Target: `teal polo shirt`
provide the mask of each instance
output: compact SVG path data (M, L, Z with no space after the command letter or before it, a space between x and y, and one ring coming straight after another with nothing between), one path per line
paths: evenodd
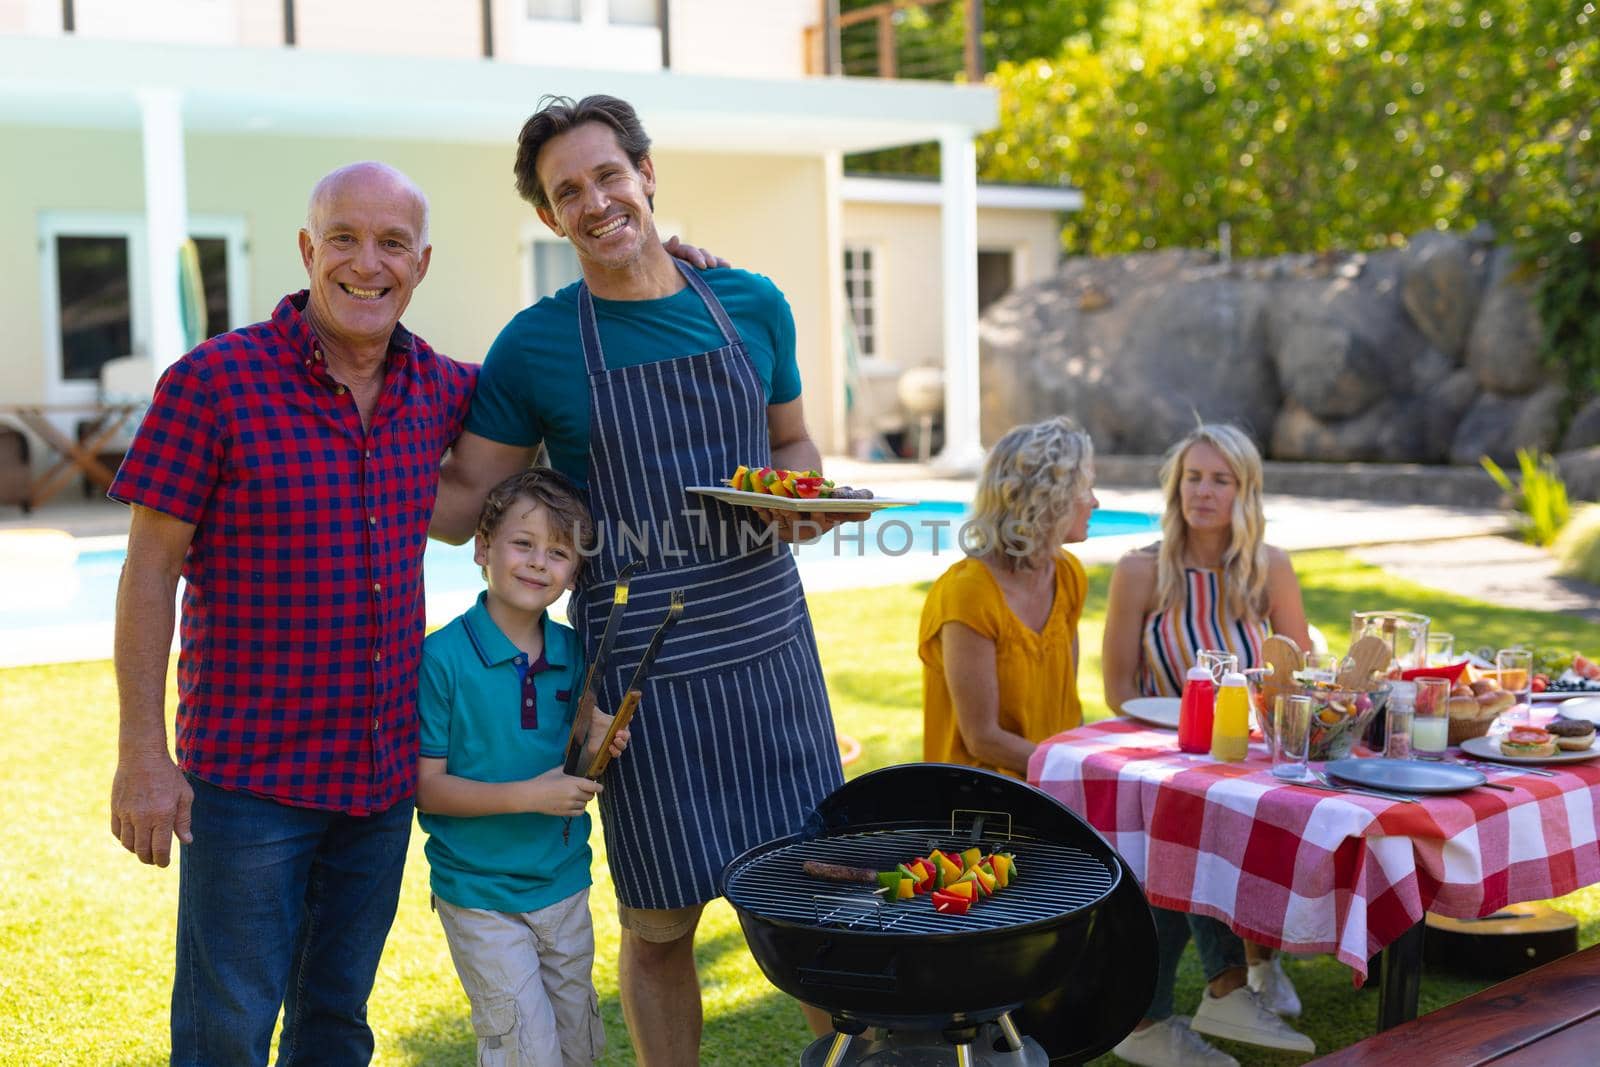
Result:
M471 609L425 639L420 682L420 755L445 759L447 773L488 783L530 779L562 764L584 664L582 650L574 630L543 616L544 666L534 674L535 723L525 726L523 677L534 666L489 617L484 593ZM455 906L515 913L538 911L590 885L589 814L573 818L567 843L562 840L563 817L534 813L457 817L419 813L419 823L429 836L425 849L431 868L431 887L436 895Z

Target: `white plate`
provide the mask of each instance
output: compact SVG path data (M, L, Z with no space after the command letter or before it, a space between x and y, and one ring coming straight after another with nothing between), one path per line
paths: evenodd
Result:
M1181 700L1175 697L1142 697L1125 701L1121 709L1124 714L1143 722L1161 727L1177 729L1179 723Z
M1536 692L1530 695L1530 703L1554 703L1583 698L1593 695L1577 692L1548 691Z
M1460 747L1463 752L1475 757L1508 764L1550 764L1587 761L1600 756L1600 744L1592 744L1587 750L1559 750L1555 755L1529 757L1505 755L1497 742L1487 737L1476 737L1464 741Z
M828 513L861 513L919 504L918 500L876 497L867 499L811 499L782 497L717 486L688 486L685 491L712 497L734 505L797 512Z
M1600 697L1582 697L1562 703L1556 710L1559 716L1571 719L1582 719L1600 726Z

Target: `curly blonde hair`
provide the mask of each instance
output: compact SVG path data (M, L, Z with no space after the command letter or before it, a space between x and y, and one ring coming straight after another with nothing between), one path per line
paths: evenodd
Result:
M973 512L963 536L963 549L971 556L990 556L1010 570L1032 567L1039 561L1041 547L1089 486L1093 446L1089 435L1069 417L1061 416L1014 428L999 439L987 455L977 485Z
M1222 584L1225 608L1230 616L1257 623L1267 612L1268 558L1264 540L1263 469L1261 456L1249 435L1231 424L1200 424L1167 452L1159 475L1166 508L1161 521L1162 537L1158 552L1157 601L1164 610L1179 609L1187 593L1184 568L1188 528L1182 512L1181 492L1184 456L1195 444L1208 444L1223 456L1237 484L1230 520L1230 540L1222 561Z

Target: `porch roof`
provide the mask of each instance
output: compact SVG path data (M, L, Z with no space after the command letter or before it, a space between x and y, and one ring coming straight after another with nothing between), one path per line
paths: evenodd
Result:
M139 129L141 89L175 91L181 96L186 131L372 137L463 143L508 143L545 93L580 96L604 91L636 105L658 148L689 151L782 154L862 151L981 132L998 120L998 92L988 87L929 82L841 78L761 79L540 67L505 61L380 55L283 48L225 47L61 37L0 36L0 124Z

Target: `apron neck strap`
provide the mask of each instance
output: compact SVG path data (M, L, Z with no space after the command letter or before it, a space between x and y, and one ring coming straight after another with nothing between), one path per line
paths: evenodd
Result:
M592 375L605 372L606 368L594 307L594 299L586 282L580 280L578 293L580 337L587 372ZM672 261L711 314L728 346L740 344L740 338L730 318L718 299L696 269L685 262L674 257Z
M698 270L684 261L674 257L673 261L690 286L698 294L716 322L728 346L739 344L741 340L729 316Z

